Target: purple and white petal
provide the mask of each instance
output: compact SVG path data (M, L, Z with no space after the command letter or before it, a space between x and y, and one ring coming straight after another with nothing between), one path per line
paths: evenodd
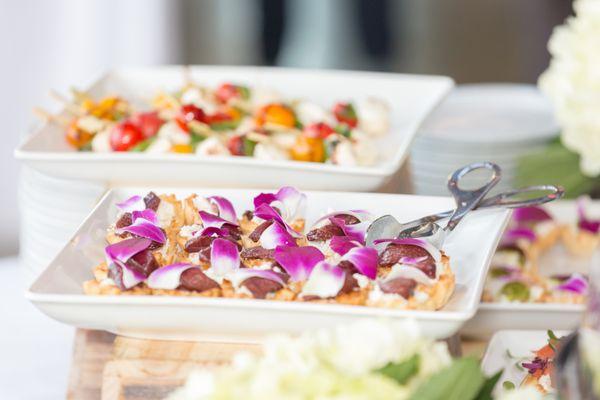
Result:
M277 222L272 222L263 232L260 237L260 243L262 248L269 249L274 249L279 246L296 246L296 242L294 239L282 225Z
M130 268L125 263L118 260L114 260L113 262L116 267L120 269L121 277L121 282L114 282L122 289L129 289L135 286L144 281L145 277L143 274Z
M523 239L533 243L536 239L536 233L532 229L525 227L518 227L516 228L508 229L504 234L501 240L502 244L507 244L514 243L518 240Z
M367 277L372 280L376 279L377 275L378 256L377 249L366 247L354 247L347 252L341 259L343 261L347 261L353 264L359 273Z
M240 268L240 263L241 263L239 250L236 244L226 239L217 238L213 242L211 248L211 268L217 276L224 276Z
M593 234L598 234L600 231L600 220L593 220L588 218L585 211L585 206L587 199L586 197L580 197L577 201L578 225L579 229L587 231Z
M282 213L282 217L286 222L290 223L296 219L301 217L304 215L306 204L306 195L302 193L295 188L287 186L279 189L276 194L268 193L262 193L254 198L254 203L255 209L264 204L274 207L277 207Z
M159 222L156 214L154 210L150 209L144 209L146 210L136 211L132 211L132 220L135 224L136 219L143 219L150 222L151 223L158 226Z
M340 291L344 285L346 272L342 268L330 264L324 261L320 261L313 269L308 279L302 288L301 297L315 296L321 298L328 298L336 296Z
M305 281L311 273L313 269L318 263L323 261L325 257L321 251L317 248L312 246L304 246L300 247L290 246L280 246L275 249L274 256L275 259L290 276L291 281Z
M142 197L138 195L135 195L122 202L116 204L117 207L124 212L130 212L134 211L143 210L146 208Z
M289 234L295 238L301 238L302 234L294 230L282 217L274 208L266 204L261 204L254 210L254 215L264 220L273 220L280 223L281 225L285 227Z
M192 264L186 263L176 263L159 268L152 272L145 283L151 288L156 289L162 289L173 290L180 286L181 282L180 283L181 274L188 269L196 267Z
M226 224L236 226L238 226L237 222L233 223L227 220L213 214L209 213L205 211L199 211L200 216L204 227L206 228L210 227L221 228Z
M347 236L333 236L329 242L329 246L333 252L343 256L345 254L353 248L363 246L360 242L352 239Z
M343 219L335 217L330 217L329 219L332 224L336 225L341 228L345 235L354 240L358 241L363 245L365 241L366 232L371 223L371 221L360 222L356 224L346 224Z
M134 223L130 225L116 230L115 233L120 234L124 232L128 232L137 236L150 239L151 240L161 244L166 242L166 236L164 232L161 228L142 218L138 218Z
M107 263L109 264L117 260L121 262L126 262L134 255L148 248L152 242L152 241L146 238L129 238L110 245L106 246L105 251L107 258Z
M556 289L562 291L566 291L578 294L586 294L589 286L588 282L586 278L580 274L574 273L571 277L564 282L556 286Z
M537 206L526 207L518 208L513 211L512 218L517 224L528 223L534 223L546 221L553 220L552 216L545 210L541 207Z
M238 222L235 210L231 202L227 199L223 197L219 196L212 196L207 198L209 202L217 208L219 217L237 226Z
M227 275L227 279L231 282L234 287L238 287L246 280L253 277L257 277L270 280L279 283L280 285L285 286L285 283L279 274L271 270L263 270L247 268L241 268Z
M385 282L393 280L399 278L412 279L419 283L429 286L433 285L436 281L425 274L421 269L409 265L405 265L395 264L390 272L382 281Z

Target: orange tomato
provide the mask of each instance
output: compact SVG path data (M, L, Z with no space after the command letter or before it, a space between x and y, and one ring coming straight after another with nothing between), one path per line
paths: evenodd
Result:
M255 117L255 121L258 126L262 126L268 124L278 125L284 127L293 128L296 124L296 118L294 112L288 107L282 104L269 104L259 109Z
M172 151L176 153L193 153L193 147L187 144L176 144L172 146L171 151Z
M549 346L551 345L547 345L535 352L536 356L540 357L541 358L553 358L555 353L555 351Z
M77 123L77 119L73 119L66 129L65 137L68 143L74 147L80 149L91 142L94 135L78 127Z
M325 162L325 153L322 139L303 136L299 136L291 150L292 159L299 161L320 162Z

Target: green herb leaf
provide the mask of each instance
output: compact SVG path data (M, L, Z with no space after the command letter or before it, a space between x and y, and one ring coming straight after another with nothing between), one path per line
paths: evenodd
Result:
M251 140L244 136L243 139L243 150L245 155L248 156L253 156L253 155L257 142Z
M217 122L210 124L210 128L215 131L221 131L232 130L236 128L239 124L239 120L232 120L230 121L225 121Z
M501 376L504 370L500 370L495 374L489 377L487 377L484 383L476 397L475 400L493 400L492 394L493 390Z
M250 97L250 90L249 88L245 86L237 85L236 87L239 92L242 99L244 100L248 100Z
M399 363L390 363L376 371L377 372L395 380L398 384L403 385L407 383L410 378L417 374L419 369L420 363L420 358L419 354L415 354L409 359Z
M77 149L77 151L82 152L92 151L92 147L91 142L90 140L89 142Z
M552 330L547 330L547 334L550 340L559 340L559 339Z
M345 137L350 138L352 132L350 127L346 124L339 124L334 127L334 131L335 131L339 134Z
M502 277L505 276L509 275L509 271L506 268L502 267L492 267L490 271L490 276L494 278Z
M504 381L502 385L503 389L506 390L514 390L515 388L515 384L513 382L509 381Z
M506 284L501 288L500 293L505 296L511 301L515 301L524 302L528 300L530 296L530 291L528 287L524 283L516 281L514 281Z
M468 357L455 360L450 366L433 375L419 386L410 398L412 400L470 400L475 399L480 390L484 386L485 379L480 369L478 361L472 357Z
M154 142L155 138L156 137L151 137L139 142L136 146L132 147L130 151L135 152L143 152Z

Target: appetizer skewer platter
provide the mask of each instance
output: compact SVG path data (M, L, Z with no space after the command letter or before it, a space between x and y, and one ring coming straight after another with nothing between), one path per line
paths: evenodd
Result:
M283 183L307 189L369 191L381 188L400 170L420 123L454 85L447 77L340 71L322 71L259 67L172 66L113 70L83 91L72 91L72 96L54 95L64 108L58 115L40 111L46 123L26 139L15 152L16 157L42 173L61 178L94 180L116 185L201 184L210 187L280 187Z
M230 82L221 83L215 87L201 86L189 81L179 90L173 93L160 91L153 98L147 109L139 110L125 98L117 94L96 99L85 93L73 90L73 101L64 100L70 119L47 117L64 127L64 138L75 150L97 152L137 152L154 154L169 153L192 153L202 156L245 156L268 160L288 160L325 163L350 166L371 166L378 157L377 150L372 142L373 138L389 134L390 124L390 105L385 101L372 97L353 102L340 101L325 107L311 101L285 97L273 89L241 85Z

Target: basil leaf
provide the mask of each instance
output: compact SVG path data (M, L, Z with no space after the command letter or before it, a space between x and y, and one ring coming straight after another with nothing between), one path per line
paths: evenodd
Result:
M345 137L350 138L352 132L350 127L346 124L339 124L335 126L334 131L335 131L339 134Z
M419 386L409 399L413 400L474 400L484 384L485 379L480 369L478 361L474 358L468 357L454 360L450 366L433 375Z
M528 300L530 296L530 291L528 287L524 283L516 281L514 281L506 284L501 288L500 293L505 296L511 301L517 301L524 302Z
M257 143L257 142L251 140L244 136L243 141L243 150L245 155L248 156L253 156L254 150Z
M550 340L556 340L558 341L559 339L552 330L547 330L547 334Z
M515 388L515 384L513 382L509 381L504 381L502 385L504 390L514 390Z
M239 121L236 121L233 120L229 121L225 121L217 122L210 124L210 128L213 130L218 131L222 131L235 129L239 124Z
M237 88L237 89L240 94L241 98L244 100L248 100L250 97L250 90L248 87L239 85L235 87Z
M487 378L486 379L477 396L474 400L493 400L492 394L493 390L501 376L504 370L500 370L495 374Z
M77 149L77 151L83 152L92 151L92 147L91 140L90 141Z
M403 385L407 383L410 378L417 374L420 366L420 358L419 354L415 354L409 359L399 363L390 363L375 371L395 380L398 384Z
M130 151L137 152L143 152L154 142L155 138L156 137L150 137L140 142L133 147L132 147Z

